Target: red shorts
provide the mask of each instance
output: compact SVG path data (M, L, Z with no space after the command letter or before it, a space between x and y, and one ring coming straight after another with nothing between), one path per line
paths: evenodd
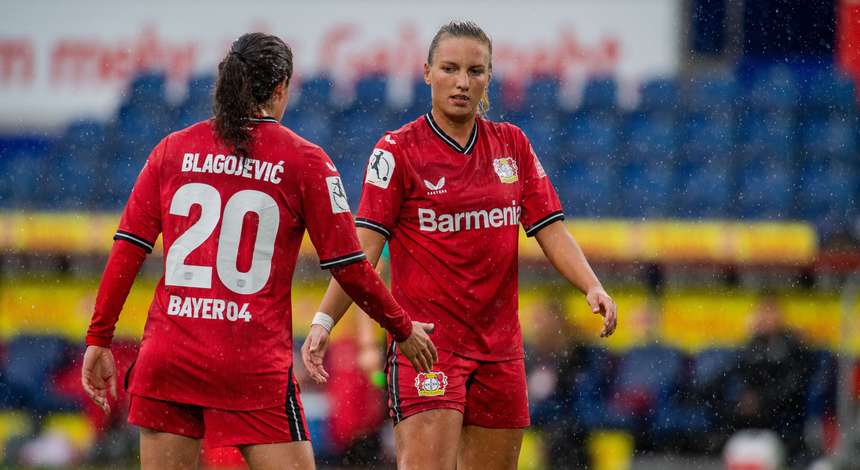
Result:
M242 411L217 409L159 400L132 394L128 419L129 423L152 430L180 435L195 439L205 438L208 447L218 447L265 444L304 441L310 440L307 426L297 384L293 378L283 405L265 409Z
M524 359L518 359L494 362L479 361L463 357L451 352L439 350L439 359L430 373L416 373L409 361L396 349L396 343L392 343L388 353L386 368L389 398L389 413L395 425L404 419L421 412L436 409L454 409L464 414L464 425L472 425L490 428L524 428L530 425Z

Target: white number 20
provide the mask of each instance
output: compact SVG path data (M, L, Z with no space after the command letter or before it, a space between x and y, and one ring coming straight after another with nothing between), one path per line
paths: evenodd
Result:
M215 266L219 279L231 291L241 294L254 294L265 286L270 276L274 245L279 223L279 211L276 201L266 193L254 190L239 191L228 200L221 215L221 196L213 186L201 183L188 183L179 188L171 201L170 214L187 217L194 204L201 206L200 219L174 241L166 255L165 268L165 285L201 288L211 288L212 278L212 265L202 266L185 264L185 259L211 236L221 218L221 231L218 242ZM250 269L246 272L239 271L237 265L238 254L245 215L250 212L256 213L259 221Z

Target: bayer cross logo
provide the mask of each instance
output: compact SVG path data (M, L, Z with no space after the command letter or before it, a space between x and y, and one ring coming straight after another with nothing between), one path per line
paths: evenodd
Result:
M383 189L387 189L393 174L395 166L395 161L391 152L383 149L375 148L371 154L368 164L365 182L374 185Z

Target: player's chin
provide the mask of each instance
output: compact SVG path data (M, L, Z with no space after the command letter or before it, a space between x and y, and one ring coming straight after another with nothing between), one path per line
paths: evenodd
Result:
M467 119L477 114L477 108L471 101L466 104L460 105L449 103L444 108L444 113L450 118L455 120L462 119Z

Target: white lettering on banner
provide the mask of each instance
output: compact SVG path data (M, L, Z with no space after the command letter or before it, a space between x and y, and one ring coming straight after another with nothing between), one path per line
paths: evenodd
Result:
M245 322L250 322L252 318L248 303L239 304L232 301L226 301L222 299L187 297L182 297L174 295L170 295L168 304L167 313L170 316L207 319L212 320L226 320L231 322L235 322L241 320Z
M478 230L488 228L499 228L505 226L515 226L519 224L522 208L513 201L511 206L500 208L485 209L461 212L450 214L438 214L432 209L418 208L419 230L427 232L459 232L465 230Z
M295 67L305 78L326 72L340 85L347 85L358 77L376 73L407 80L420 78L429 40L446 18L438 12L457 11L459 17L478 18L481 26L494 38L493 66L496 77L517 82L537 74L551 74L565 78L590 76L596 73L617 74L622 81L634 81L676 73L680 62L678 19L681 15L681 0L632 0L557 2L532 2L526 11L514 0L498 0L490 10L479 2L465 3L448 0L410 4L388 0L314 2L297 9L278 0L260 0L236 9L226 0L207 1L206 28L190 28L186 25L199 23L200 6L193 2L154 0L139 5L124 1L79 0L71 3L34 0L6 8L0 18L0 100L4 105L0 115L0 125L18 124L57 125L77 116L109 117L127 93L129 80L143 70L164 70L174 92L196 74L214 74L231 41L247 30L264 30L283 37L297 53ZM291 18L289 29L273 20L286 14ZM82 11L99 11L100 15L80 15Z
M232 155L210 154L206 155L201 166L199 153L184 153L181 172L224 174L240 176L268 182L278 184L282 181L281 176L284 171L284 162L273 163L246 157L237 157Z

